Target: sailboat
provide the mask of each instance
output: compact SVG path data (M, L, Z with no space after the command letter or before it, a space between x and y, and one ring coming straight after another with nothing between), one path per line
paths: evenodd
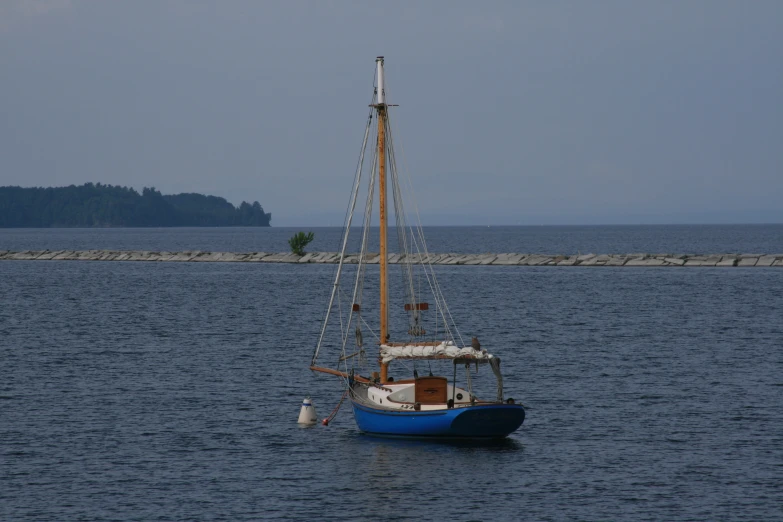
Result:
M482 348L476 337L466 346L445 300L428 251L420 220L410 227L402 195L405 191L404 174L398 170L390 120L390 108L396 106L387 103L388 93L384 72L384 57L376 58L374 89L348 209L332 291L310 366L311 370L341 377L359 430L367 434L394 437L488 439L506 437L521 426L525 418L525 408L511 399L504 399L500 359ZM349 238L363 179L368 178L359 254L347 254ZM491 400L481 399L474 393L473 376L488 365L496 379L497 393ZM379 266L377 312L364 313L365 275L374 280L374 269L368 274L367 267ZM376 185L378 190L379 253L369 252L370 236ZM388 240L388 192L393 200L398 252L390 254ZM389 292L389 264L401 266L401 289ZM328 347L336 359L333 366L320 365L319 358ZM409 375L396 381L389 371L392 364ZM444 375L433 375L432 364L450 365ZM365 347L364 336L368 331L374 338L378 349ZM328 334L338 324L340 334L333 342ZM394 296L402 301L396 309L391 304ZM407 188L413 191L409 178Z

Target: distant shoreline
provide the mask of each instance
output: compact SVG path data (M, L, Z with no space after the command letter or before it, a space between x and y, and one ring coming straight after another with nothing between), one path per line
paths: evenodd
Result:
M244 201L237 207L221 197L192 193L164 195L153 188L144 188L140 194L131 188L121 186L87 183L80 186L71 185L66 187L30 187L6 186L0 187L0 228L112 228L193 227L270 226L271 214L265 212L257 200L251 204Z
M187 228L196 228L200 229L215 228L225 229L228 228L272 228L271 224L269 225L158 225L136 226L109 225L107 226L51 226L47 227L27 226L0 226L0 230L116 230L120 229L137 230L146 230L158 228L162 229ZM303 228L301 227L290 227L293 228ZM308 227L312 229L318 227Z

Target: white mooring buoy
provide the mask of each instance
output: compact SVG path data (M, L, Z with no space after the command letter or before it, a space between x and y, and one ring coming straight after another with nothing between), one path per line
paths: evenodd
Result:
M303 401L300 412L298 420L298 424L313 424L317 423L317 415L315 409L309 396L307 396Z

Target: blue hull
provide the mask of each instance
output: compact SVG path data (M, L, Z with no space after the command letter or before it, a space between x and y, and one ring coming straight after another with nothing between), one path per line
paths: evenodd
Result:
M434 411L396 411L373 408L352 399L354 415L359 429L367 434L398 437L439 438L500 438L505 437L520 427L525 419L525 410L521 405L509 404L493 404Z

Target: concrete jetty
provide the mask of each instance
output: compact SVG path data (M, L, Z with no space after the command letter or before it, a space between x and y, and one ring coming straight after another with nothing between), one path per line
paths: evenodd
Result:
M636 253L632 254L580 254L576 255L501 253L496 254L432 253L426 261L436 265L546 266L637 267L783 267L783 254L711 254L707 255L663 253L659 254ZM39 261L130 261L159 262L250 262L273 263L311 263L336 264L339 260L339 252L313 252L300 256L287 252L278 253L258 252L243 253L190 251L174 252L162 251L68 250L18 251L0 250L0 260ZM394 265L404 262L405 258L399 254L389 254L389 262ZM365 261L369 264L378 264L380 256L376 253L370 253ZM354 264L358 263L358 254L353 253L346 256L346 263ZM409 260L418 263L423 256L411 254Z

